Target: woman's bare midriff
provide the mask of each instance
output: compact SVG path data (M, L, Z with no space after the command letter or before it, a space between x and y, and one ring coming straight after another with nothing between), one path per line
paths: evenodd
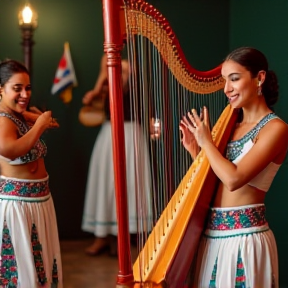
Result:
M220 183L217 191L216 194L212 207L232 207L248 205L265 203L264 202L266 192L260 190L254 187L247 184L242 187L239 189L232 192L227 189L223 184L224 183Z
M47 177L47 172L45 166L43 157L35 161L24 164L18 165L11 165L5 161L4 160L0 160L0 167L1 175L8 177L22 179L41 179Z

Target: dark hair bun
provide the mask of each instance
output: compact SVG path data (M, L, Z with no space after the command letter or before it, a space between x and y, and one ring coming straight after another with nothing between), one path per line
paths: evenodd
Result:
M263 84L262 91L266 102L269 107L273 106L278 100L279 94L279 89L278 80L276 75L274 71L270 70L269 69L266 73L266 78Z

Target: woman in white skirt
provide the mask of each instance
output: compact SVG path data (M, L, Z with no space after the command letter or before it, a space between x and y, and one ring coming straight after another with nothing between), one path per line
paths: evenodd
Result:
M106 55L104 54L101 61L101 67L99 75L93 90L87 92L82 100L85 105L89 105L95 98L99 98L103 99L106 118L103 124L95 142L90 161L87 182L82 225L82 230L95 234L95 240L86 250L87 254L94 256L108 249L111 256L117 256L117 239L118 229L117 220L114 175L112 137L112 129L110 119ZM127 60L122 60L123 99L124 117L125 150L126 162L127 194L128 203L129 229L130 234L136 234L138 229L137 225L137 204L136 199L141 197L143 201L141 209L144 210L144 204L149 210L150 177L148 148L146 144L147 143L140 125L132 118L129 90L129 64ZM141 172L145 179L137 179L136 174L136 163L140 170L140 164L146 172ZM136 142L141 144L136 146L142 150L138 150L137 161L135 155Z
M49 178L45 167L44 160L47 150L45 143L40 137L46 129L58 126L51 116L51 110L32 117L30 113L26 111L31 97L31 87L29 73L24 65L14 60L6 60L0 63L0 165L1 169L0 184L0 237L1 241L0 254L0 287L35 288L43 287L48 288L62 288L62 267L55 210L49 188ZM36 122L31 126L27 124L36 118Z
M198 252L192 267L190 286L200 288L230 288L234 287L257 288L279 288L277 248L273 233L270 229L265 216L265 196L272 182L286 155L288 144L288 125L273 112L272 107L278 99L278 84L276 76L273 71L269 70L266 58L260 51L250 47L241 47L230 53L222 64L222 75L225 81L224 91L232 107L239 110L239 118L226 149L226 157L223 157L214 145L207 125L208 121L208 111L204 107L204 119L200 119L195 110L183 117L180 126L183 136L183 145L194 158L199 145L204 150L212 168L220 181L209 216L207 226L199 246Z

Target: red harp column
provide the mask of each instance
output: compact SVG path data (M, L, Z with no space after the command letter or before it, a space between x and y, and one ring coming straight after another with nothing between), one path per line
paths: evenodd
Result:
M120 16L121 0L102 0L103 8L104 36L104 51L107 56L108 77L109 87L109 94L111 118L113 150L114 173L117 215L118 225L118 252L119 270L117 278L117 284L122 284L133 283L134 279L133 277L130 247L130 237L128 223L128 202L127 198L126 167L125 147L124 128L122 81L121 52L123 48L123 39L120 26Z

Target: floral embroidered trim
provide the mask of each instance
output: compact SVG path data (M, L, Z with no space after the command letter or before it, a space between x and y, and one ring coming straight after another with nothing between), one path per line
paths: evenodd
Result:
M39 241L38 238L38 234L35 223L34 225L33 223L32 228L31 239L33 255L34 256L34 260L36 271L38 278L39 283L42 285L48 282L47 281L47 280L45 271L43 263L42 254L42 246Z
M216 288L216 280L217 268L218 256L215 261L215 262L212 273L211 278L209 285L209 288Z
M239 248L237 260L237 265L235 283L235 288L246 288L246 279L245 272L242 259L241 256L241 252ZM218 256L215 261L215 262L211 276L211 279L209 283L209 288L216 288L216 284L217 268Z
M16 162L18 164L26 163L34 161L38 159L38 158L45 157L47 153L47 147L43 139L39 138L36 142L34 146L26 155L20 156L20 157L16 159L11 161L12 163ZM0 116L2 116L7 117L13 121L17 126L20 134L22 136L27 133L30 129L30 128L27 123L24 122L15 117L8 113L2 112L1 111Z
M13 246L11 240L10 233L6 223L6 221L4 221L3 231L2 238L1 254L0 265L0 286L2 287L17 288L18 278L17 263L15 255Z
M52 283L51 288L57 288L58 286L58 269L56 259L54 259L52 271Z
M207 227L208 229L213 230L230 230L246 228L256 227L264 225L267 223L265 216L266 209L264 205L256 206L231 210L212 209Z
M241 253L240 248L238 252L237 266L235 284L235 288L246 288L246 280L245 271L241 255Z
M48 180L43 181L39 182L29 182L19 181L12 179L1 179L0 184L0 196L3 195L15 196L28 197L41 197L49 195L50 191L49 189Z
M244 136L240 139L235 141L231 141L227 144L227 148L226 157L228 160L233 161L241 154L245 143L246 143L250 140L254 141L253 140L258 134L261 128L265 126L269 121L275 118L280 118L274 113L270 113L264 117L255 127Z

